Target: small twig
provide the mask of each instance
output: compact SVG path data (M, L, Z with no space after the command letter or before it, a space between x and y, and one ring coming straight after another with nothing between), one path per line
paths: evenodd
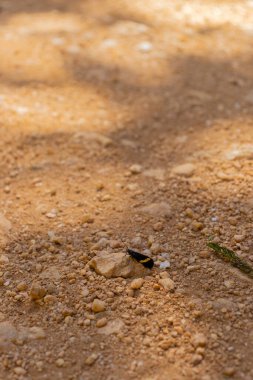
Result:
M253 278L253 269L248 263L243 260L234 252L233 251L221 246L216 243L210 242L206 244L209 248L213 249L218 256L219 257L225 260L230 262L233 266L237 268L250 277Z

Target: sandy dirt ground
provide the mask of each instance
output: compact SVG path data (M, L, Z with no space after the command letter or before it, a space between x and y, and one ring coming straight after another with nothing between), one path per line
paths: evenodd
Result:
M43 380L200 380L253 380L253 305L252 280L214 255L206 245L209 238L230 248L253 265L253 34L253 1L147 0L0 0L0 300L0 380ZM89 266L93 258L125 252L126 246L147 254L155 260L154 268L137 279L99 275Z

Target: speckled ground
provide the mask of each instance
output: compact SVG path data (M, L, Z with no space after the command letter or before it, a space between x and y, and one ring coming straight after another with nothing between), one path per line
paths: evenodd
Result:
M129 380L221 380L226 379L253 380L253 334L252 281L215 256L205 245L209 238L235 250L237 254L253 265L253 194L252 189L253 167L253 77L252 73L253 1L242 1L118 0L43 0L0 0L0 9L0 285L1 304L0 323L0 379ZM130 246L151 256L157 262L139 290L131 290L131 279L118 278L106 279L89 269L90 259L105 252L119 252ZM94 313L92 307L94 299L105 301L105 312ZM164 289L160 280L167 276L174 281L174 290ZM170 268L163 270L160 263L170 263ZM39 299L33 301L34 287Z

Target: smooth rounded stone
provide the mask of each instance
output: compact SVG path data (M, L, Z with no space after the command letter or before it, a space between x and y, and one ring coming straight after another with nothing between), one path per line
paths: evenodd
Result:
M204 226L202 225L204 224L198 221L193 221L191 225L192 230L197 232L198 231L202 230Z
M138 164L133 164L129 169L132 174L138 174L142 172L142 166Z
M30 327L29 330L28 335L28 339L34 340L43 339L46 337L45 331L40 327L34 326L32 327Z
M94 353L91 354L91 355L87 357L84 363L87 365L91 366L92 365L93 365L98 358L98 354Z
M38 283L34 283L31 288L30 291L30 296L32 300L38 300L43 298L46 294L46 289L39 284Z
M161 202L159 203L153 203L147 206L141 208L140 211L144 213L148 214L154 217L170 217L171 215L171 208L169 204L165 202Z
M191 177L196 169L196 166L194 164L190 163L186 163L184 164L178 165L173 168L172 170L172 174L177 174L175 175L186 177L186 178Z
M159 280L159 283L164 289L169 290L173 290L175 288L175 284L174 281L169 278L163 278Z
M106 303L103 301L98 299L94 299L93 303L92 304L92 311L96 313L102 312L105 311L106 307Z
M203 358L204 357L198 354L194 354L192 357L191 362L194 366L200 364L202 362Z
M20 367L15 367L13 370L16 375L21 376L25 375L26 374L26 370L24 368Z
M121 277L125 278L136 277L143 277L149 274L150 270L146 268L141 264L136 261L124 252L117 253L105 253L101 256L96 256L88 263L90 267L94 269L96 273L102 275L107 278Z
M56 366L59 367L63 367L65 363L64 359L62 358L58 358L55 362Z
M175 343L175 341L172 337L172 339L163 340L163 341L159 343L159 347L163 349L163 350L167 350L172 347Z
M110 240L110 244L109 242L111 248L115 249L116 248L120 248L122 246L122 242L119 240Z
M136 290L141 288L144 283L144 279L140 278L136 278L138 279L134 279L131 283L130 285L131 289Z
M192 338L191 341L191 342L194 347L205 347L207 343L207 339L204 334L200 333L195 334Z
M226 376L232 376L234 375L236 371L235 368L231 367L226 367L225 369L224 367L223 374Z
M89 294L90 293L88 288L86 287L85 287L81 290L81 294L83 297L87 297Z
M106 326L107 322L107 319L106 318L103 318L99 319L96 323L96 327L101 328L105 326Z
M125 323L120 319L116 319L114 320L108 321L106 326L103 327L98 330L99 333L106 335L117 334L121 332L125 326Z
M234 238L235 242L239 243L243 241L245 239L245 235L241 235L243 234L239 235L234 235Z

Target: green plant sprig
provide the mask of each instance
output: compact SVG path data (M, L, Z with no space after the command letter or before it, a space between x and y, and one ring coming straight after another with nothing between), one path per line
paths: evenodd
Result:
M210 242L206 245L210 248L214 250L218 257L222 258L222 259L231 263L232 265L240 270L251 278L253 279L253 269L248 263L243 260L234 252L225 247L223 247L216 243Z

